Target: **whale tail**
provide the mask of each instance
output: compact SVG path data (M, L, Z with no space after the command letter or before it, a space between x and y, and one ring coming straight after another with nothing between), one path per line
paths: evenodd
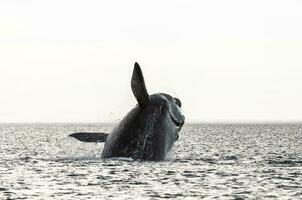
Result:
M73 137L79 140L79 141L86 142L105 142L107 138L107 136L110 134L101 132L100 133L90 132L78 132L76 133L70 134L69 137Z

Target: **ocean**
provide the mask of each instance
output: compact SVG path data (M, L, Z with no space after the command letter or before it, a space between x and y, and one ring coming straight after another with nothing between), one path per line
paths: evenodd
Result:
M146 162L134 161L129 158L120 158L104 160L100 159L103 146L103 143L83 143L67 136L72 133L81 131L102 132L109 132L112 128L113 124L83 124L0 124L0 199L141 199L266 199L302 199L302 124L186 124L182 129L178 140L166 160L161 162Z

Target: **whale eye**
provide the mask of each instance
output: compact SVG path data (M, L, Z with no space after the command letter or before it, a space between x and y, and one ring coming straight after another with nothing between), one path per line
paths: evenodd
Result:
M173 98L175 99L175 103L180 107L181 107L181 101L177 98Z

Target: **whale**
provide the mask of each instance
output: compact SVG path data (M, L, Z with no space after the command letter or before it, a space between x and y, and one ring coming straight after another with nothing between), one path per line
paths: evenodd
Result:
M181 100L166 93L157 93L150 95L148 93L141 68L137 62L134 65L131 81L131 87L133 94L136 99L137 103L133 109L129 111L126 115L113 129L110 133L96 133L82 132L74 133L69 136L84 142L105 142L105 144L101 156L104 159L118 157L124 157L131 158L135 160L158 161L165 160L173 145L179 139L179 133L185 122L185 117L182 113L181 108L182 105Z

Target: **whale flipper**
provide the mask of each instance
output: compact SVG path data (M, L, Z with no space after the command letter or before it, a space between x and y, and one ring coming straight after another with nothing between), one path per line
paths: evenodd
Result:
M134 95L137 100L140 107L145 108L149 101L149 95L146 88L144 79L141 68L140 67L138 63L135 63L131 81L131 88Z
M69 137L73 137L83 142L105 142L107 137L110 134L101 132L100 133L90 132L78 132L76 133L70 134Z

